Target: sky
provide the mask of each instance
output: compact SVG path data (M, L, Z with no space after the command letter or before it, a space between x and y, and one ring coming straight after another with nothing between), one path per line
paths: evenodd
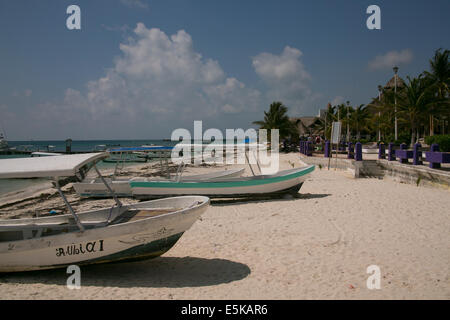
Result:
M169 138L174 129L183 128L193 131L193 120L203 120L203 128L234 129L255 127L251 122L262 120L272 101L281 101L288 107L290 117L314 116L330 102L334 105L348 101L354 106L365 104L378 95L377 87L386 83L393 75L392 66L398 65L400 78L414 77L429 69L429 60L438 48L450 49L450 18L450 0L412 1L319 0L315 1L285 0L90 0L14 0L0 0L0 125L9 140L27 140L154 139ZM66 13L67 8L74 4L80 7L81 30L69 30L65 22L71 14ZM367 8L374 4L380 7L381 29L368 30L366 22L371 14L366 13Z

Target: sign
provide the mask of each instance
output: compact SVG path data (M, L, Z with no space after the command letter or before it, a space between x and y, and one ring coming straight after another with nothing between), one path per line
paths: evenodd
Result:
M333 122L332 124L331 139L331 143L334 144L339 144L340 140L342 123L340 122Z

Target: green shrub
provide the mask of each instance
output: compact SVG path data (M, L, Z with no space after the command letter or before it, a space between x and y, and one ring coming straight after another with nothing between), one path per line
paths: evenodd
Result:
M403 132L398 134L398 138L397 140L393 140L395 139L394 135L390 135L386 136L383 142L387 145L388 144L391 142L392 142L396 145L400 145L400 144L404 143L408 145L411 143L411 134Z
M435 136L431 136L425 137L425 143L431 146L431 145L436 143L437 144L439 145L439 150L442 152L450 152L450 135L433 135Z

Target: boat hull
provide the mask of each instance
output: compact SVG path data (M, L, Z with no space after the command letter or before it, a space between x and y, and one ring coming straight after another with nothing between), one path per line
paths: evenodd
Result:
M104 183L97 179L90 182L86 182L76 183L73 184L75 191L79 196L84 197L99 197L97 198L111 197L111 195L104 184ZM108 184L114 192L116 196L121 197L129 197L132 195L129 180L115 180L107 179Z
M207 196L212 198L233 197L242 197L271 195L289 192L294 192L298 191L306 179L308 174L314 170L314 166L309 166L304 168L296 170L287 170L277 175L269 176L249 177L211 181L195 182L130 182L133 196L139 199L146 199L190 194Z
M82 197L87 197L100 198L111 197L111 195L104 184L100 179L96 179L90 182L75 183L74 188L77 194ZM235 169L233 170L227 170L205 174L188 176L182 176L182 181L211 181L217 179L236 177L241 176L245 169ZM133 196L129 179L124 179L122 180L118 179L114 180L107 178L106 181L117 196L122 197L129 197ZM133 181L152 181L152 179L144 178L134 178ZM170 181L168 180L160 179L164 181Z
M86 230L33 239L7 242L0 242L0 272L10 272L38 270L65 267L72 264L81 265L154 258L159 256L169 250L200 216L207 208L210 199L203 197L202 204L193 207L153 217L125 223L112 225L100 228ZM156 201L140 202L132 207L144 210L147 204ZM191 197L179 197L170 199L193 198Z

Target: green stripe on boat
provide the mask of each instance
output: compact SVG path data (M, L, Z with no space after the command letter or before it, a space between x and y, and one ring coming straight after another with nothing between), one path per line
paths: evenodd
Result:
M150 182L143 182L135 181L137 182L130 181L131 188L227 188L249 186L261 185L273 183L280 182L293 179L300 177L314 171L315 167L316 166L312 165L296 172L282 176L278 176L259 179L232 181L187 182L158 182L154 181Z

